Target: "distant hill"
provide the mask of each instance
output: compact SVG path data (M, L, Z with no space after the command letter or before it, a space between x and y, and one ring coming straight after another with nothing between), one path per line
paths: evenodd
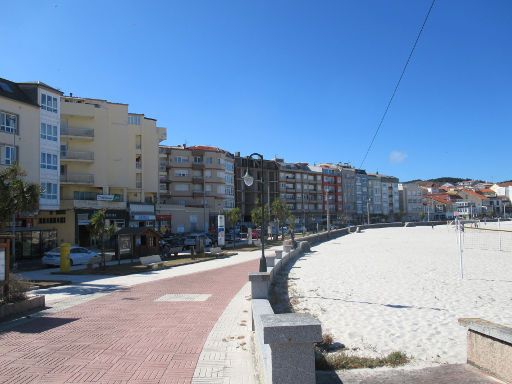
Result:
M443 184L445 183L449 183L454 185L459 182L470 180L473 180L471 179L466 178L446 177L438 177L440 178L428 179L424 180L420 179L411 180L403 183L418 182L430 182ZM476 180L480 182L482 181L480 180Z

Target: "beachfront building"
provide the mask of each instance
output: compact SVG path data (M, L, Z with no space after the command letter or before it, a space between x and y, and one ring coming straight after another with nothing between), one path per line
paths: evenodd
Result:
M392 221L398 219L398 215L401 213L400 209L398 187L398 179L394 177L376 174L367 173L368 185L368 196L367 209L369 209L370 217L373 217L377 221Z
M55 226L59 233L59 240L89 246L93 242L89 229L90 218L96 210L105 208L108 224L114 224L117 228L130 227L156 226L155 205L158 195L158 143L166 139L166 129L157 127L156 120L140 114L136 114L128 112L128 104L111 102L100 99L75 97L71 96L61 96L60 167L61 195L61 209L54 216L59 223L47 223Z
M39 225L46 217L54 215L59 209L60 200L59 181L59 167L60 163L59 148L60 96L62 92L42 82L33 82L17 83L4 79L0 79L0 170L17 163L26 173L25 181L41 185L41 191L38 212L31 212L19 213L14 220L14 229L16 241L16 261L41 256L43 252L56 245L56 230ZM8 224L12 228L12 223Z
M178 232L189 231L207 231L216 227L218 215L235 207L235 159L232 154L218 147L200 145L196 146L176 145L178 146L160 146L160 200L161 204L181 207L181 219L170 224L172 228L178 227ZM171 208L168 215L173 215Z
M338 168L340 169L342 182L342 202L343 206L342 211L342 222L347 223L356 220L356 176L355 169L348 164L338 164Z
M241 209L242 223L246 225L251 223L251 211L257 207L261 207L261 193L263 188L263 204L270 206L274 200L280 197L280 188L279 163L275 160L263 160L263 176L264 186L262 183L262 168L261 161L255 157L250 159L246 156L241 156L239 152L235 152L235 206ZM242 178L248 172L254 179L254 183L250 186L246 186Z
M276 159L279 166L279 184L280 198L286 202L291 213L297 220L297 228L306 228L312 230L325 224L327 212L324 205L324 201L327 195L323 192L322 177L322 167L312 166L306 163L290 163L286 162L282 159Z
M328 163L318 165L318 171L322 173L322 188L324 192L324 211L328 212L330 219L330 223L338 225L344 220L343 213L343 202L342 179L342 174L341 170L337 165Z
M369 202L368 189L368 177L366 171L361 169L355 169L355 173L356 209L356 216L362 224L366 219L367 211Z
M404 215L403 219L409 221L417 221L422 219L424 211L423 200L424 190L419 186L417 182L411 182L407 183L402 183L398 185L400 210Z

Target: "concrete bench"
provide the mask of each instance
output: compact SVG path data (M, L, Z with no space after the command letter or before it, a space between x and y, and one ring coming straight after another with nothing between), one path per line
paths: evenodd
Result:
M146 266L149 268L153 269L157 269L165 266L165 264L161 259L159 255L150 255L152 256L148 256L140 257L140 260L141 264Z
M512 328L477 318L463 318L459 320L459 324L467 328L467 362L471 365L483 370L491 375L508 383L512 383Z

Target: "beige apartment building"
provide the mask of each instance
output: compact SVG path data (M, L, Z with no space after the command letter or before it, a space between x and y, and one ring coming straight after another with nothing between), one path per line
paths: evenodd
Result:
M174 209L175 217L169 217L174 232L205 231L216 227L217 216L225 211L235 207L234 190L234 155L220 148L208 146L193 146L179 145L177 146L160 146L160 160L159 169L160 185L159 190L160 194L159 199L161 210L164 206L175 207L181 207L181 209ZM157 214L164 216L162 211ZM182 208L187 208L184 213Z
M158 194L158 144L166 138L166 129L157 127L156 121L141 114L129 113L127 104L110 102L105 100L64 96L61 99L60 148L60 185L61 209L55 213L57 223L53 222L47 225L57 227L59 240L89 246L92 240L89 231L90 216L98 209L105 208L109 224L115 224L119 228L125 227L156 226L155 206Z

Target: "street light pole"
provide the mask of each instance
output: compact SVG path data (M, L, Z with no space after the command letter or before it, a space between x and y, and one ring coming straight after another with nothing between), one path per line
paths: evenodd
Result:
M369 197L367 200L367 222L369 226L370 223L370 215L369 204L371 199Z
M253 153L247 157L249 161L254 156L258 156L261 162L261 184L260 197L261 207L262 223L260 235L261 245L261 256L259 266L259 272L267 272L267 265L264 251L265 241L265 208L263 200L264 198L264 176L263 178L264 170L264 160L262 155L257 153ZM249 173L247 168L246 174L242 177L244 181L245 185L250 186L254 183L254 179Z

